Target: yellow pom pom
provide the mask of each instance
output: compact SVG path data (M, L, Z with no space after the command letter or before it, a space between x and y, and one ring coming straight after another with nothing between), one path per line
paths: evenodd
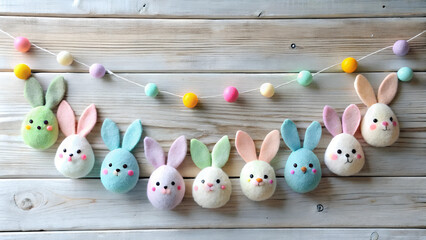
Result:
M196 95L193 93L186 93L183 97L183 103L186 107L190 108L194 108L197 104L198 103L198 99L197 95Z
M15 66L14 71L14 72L16 76L17 77L24 80L28 79L31 75L31 70L27 65L23 64L19 64Z
M265 83L261 85L260 90L261 95L267 98L269 98L273 96L275 92L274 86L272 84L268 83Z
M61 64L62 65L66 66L71 65L73 61L73 57L69 52L65 51L61 51L57 56L57 62Z
M347 73L353 73L357 68L357 62L354 58L350 57L344 59L341 65L343 71Z

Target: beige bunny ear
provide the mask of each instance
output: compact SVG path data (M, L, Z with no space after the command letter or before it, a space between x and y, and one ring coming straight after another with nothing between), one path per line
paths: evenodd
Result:
M385 79L382 82L379 88L378 93L378 101L379 103L388 104L392 101L396 94L398 86L398 78L396 73L392 73L388 75L387 75Z
M373 89L371 85L367 79L362 75L358 74L356 77L354 84L355 89L359 97L365 105L369 107L374 104L377 103L377 100Z

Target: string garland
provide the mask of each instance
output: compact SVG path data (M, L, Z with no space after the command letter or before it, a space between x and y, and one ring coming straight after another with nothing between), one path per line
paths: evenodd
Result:
M409 50L409 42L417 38L426 32L426 29L407 40L398 40L393 45L387 46L357 59L350 57L344 59L341 63L337 63L322 69L314 73L304 70L299 73L296 78L290 80L282 83L274 87L271 83L264 83L259 87L239 92L236 87L232 86L225 87L223 94L219 94L199 97L194 93L190 92L183 95L163 90L160 91L155 83L141 84L117 74L98 63L90 65L76 59L68 51L62 51L56 54L47 49L30 42L26 37L16 37L1 29L0 32L13 39L15 49L21 52L28 52L32 46L56 57L59 64L66 66L70 65L75 62L88 68L91 76L95 78L101 78L107 73L117 78L145 89L145 94L149 97L155 97L159 94L166 94L177 97L182 99L184 105L189 108L194 108L200 99L205 99L221 97L226 101L231 103L237 101L239 95L259 91L261 95L267 98L273 97L275 90L289 84L297 81L301 86L308 86L313 82L313 77L336 66L341 65L342 70L347 73L351 73L356 71L359 62L369 57L386 50L392 48L395 55L399 56L403 56L407 54ZM31 74L30 68L24 64L18 64L13 71L18 78L25 80L29 78ZM398 78L402 81L409 81L413 76L413 71L407 67L403 67L397 72Z

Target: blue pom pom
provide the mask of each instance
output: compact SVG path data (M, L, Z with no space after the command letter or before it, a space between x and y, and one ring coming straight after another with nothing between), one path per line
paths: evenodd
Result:
M411 68L407 67L403 67L399 69L397 73L398 79L401 81L405 81L403 82L410 81L413 77L413 72Z
M159 92L157 85L153 83L148 83L145 87L145 94L150 97L154 97L153 98L157 96Z
M312 82L312 75L309 71L305 70L301 71L298 75L297 80L299 84L303 86L307 86L311 84Z

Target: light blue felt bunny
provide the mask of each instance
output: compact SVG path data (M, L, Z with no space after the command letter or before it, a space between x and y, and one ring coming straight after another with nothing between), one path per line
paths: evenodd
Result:
M135 120L128 128L123 139L122 145L120 148L120 133L116 124L111 119L105 119L102 126L101 133L103 141L111 152L108 153L103 162L101 168L101 182L108 191L119 193L126 193L135 187L139 178L139 166L137 161L131 152L141 139L143 128L140 120Z
M284 171L285 180L290 187L295 191L301 193L305 193L314 190L319 184L321 177L321 170L320 163L317 157L313 152L313 150L318 144L320 140L322 131L320 123L316 121L312 122L310 126L306 130L303 147L301 147L296 125L291 120L287 119L283 123L281 129L281 133L285 143L289 147L292 152L287 160Z

